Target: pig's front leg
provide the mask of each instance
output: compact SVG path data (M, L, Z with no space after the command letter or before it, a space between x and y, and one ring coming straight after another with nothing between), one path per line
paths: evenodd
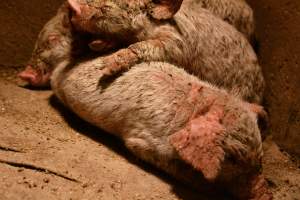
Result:
M163 41L159 39L151 39L153 40L149 40L136 43L131 45L127 48L126 49L122 49L111 55L104 57L103 62L104 66L103 73L104 76L110 76L115 74L123 70L127 70L128 69L134 65L142 62L159 61L165 61L166 59L166 55Z

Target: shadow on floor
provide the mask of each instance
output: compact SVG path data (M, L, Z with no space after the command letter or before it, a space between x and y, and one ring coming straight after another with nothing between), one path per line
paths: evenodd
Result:
M62 115L69 126L78 132L107 147L118 154L123 157L131 163L141 168L147 172L153 174L160 179L165 182L172 186L173 191L180 199L185 200L233 200L233 198L223 192L219 191L208 192L207 190L201 191L196 190L184 184L180 183L172 177L168 175L160 170L142 161L129 152L126 148L121 140L114 136L105 132L81 119L69 110L63 106L55 96L51 96L49 100L51 106L53 107Z

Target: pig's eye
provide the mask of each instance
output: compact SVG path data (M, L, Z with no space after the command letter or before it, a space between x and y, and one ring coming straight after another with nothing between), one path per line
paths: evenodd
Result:
M47 65L51 65L51 63L48 59L44 58L42 60L41 58L41 63L43 63Z
M97 15L95 14L93 15L92 15L90 19L92 20L96 20L97 19Z
M104 14L108 12L110 8L110 7L106 5L107 6L103 6L100 8L102 13Z

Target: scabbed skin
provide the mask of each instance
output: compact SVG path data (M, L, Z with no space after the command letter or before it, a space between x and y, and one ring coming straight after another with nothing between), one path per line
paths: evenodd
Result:
M103 74L99 60L95 59L81 63L75 66L61 65L54 71L51 82L54 93L64 104L76 113L83 119L121 138L127 147L131 151L138 157L152 164L179 179L197 188L202 188L212 183L227 189L241 199L269 200L273 197L268 191L264 179L259 175L262 153L262 144L259 129L257 125L257 113L252 111L252 104L246 103L222 90L214 87L188 74L183 70L170 64L159 62L141 63L122 75L105 82L100 81Z
M122 70L126 70L138 63L152 61L162 61L171 63L182 67L192 74L219 87L224 88L232 94L238 95L245 100L258 103L261 102L264 88L264 79L254 51L245 37L232 26L215 16L209 11L205 9L199 4L191 5L187 3L183 3L180 9L177 13L173 9L167 10L168 4L154 4L148 0L130 1L113 0L103 1L93 1L88 4L76 4L71 7L75 10L72 18L72 22L77 29L86 32L112 39L127 44L128 48L122 49L104 58L105 68L105 75L110 76ZM155 12L162 9L165 12ZM74 4L75 0L69 0ZM181 1L178 0L173 3ZM171 2L167 0L165 2Z

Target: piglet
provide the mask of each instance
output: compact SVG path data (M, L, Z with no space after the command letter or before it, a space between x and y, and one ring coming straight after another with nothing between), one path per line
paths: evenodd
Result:
M100 37L109 38L117 43L121 43L127 47L113 53L100 60L104 62L104 75L108 77L123 70L126 70L138 63L152 61L162 61L171 63L184 68L190 73L195 75L202 79L220 87L224 88L232 94L239 95L242 99L252 102L259 103L262 98L264 87L264 79L254 51L245 37L232 26L212 14L209 10L203 9L201 4L196 4L182 3L182 0L166 0L162 1L140 0L134 1L108 0L104 1L68 0L73 12L71 21L75 28L79 31L96 35Z
M58 10L56 15L52 18L45 24L38 37L31 57L25 70L20 73L19 76L22 79L26 81L33 86L42 87L49 85L50 77L53 70L56 66L62 62L71 62L74 57L78 57L84 54L88 49L88 45L92 48L97 51L105 52L105 51L113 48L113 44L106 42L102 40L81 34L75 32L70 21L71 11L69 7L69 4L65 2Z
M119 137L130 151L142 160L146 161L196 188L202 188L206 185L214 185L227 189L242 200L250 199L255 200L270 200L273 196L269 193L265 180L259 172L261 166L261 160L263 153L260 133L257 123L258 115L264 115L264 111L260 106L245 102L221 89L215 87L191 75L176 66L162 62L154 62L138 64L122 75L103 82L99 81L104 74L98 59L83 62L75 66L61 65L55 69L51 82L54 93L64 104L83 119L110 133Z

